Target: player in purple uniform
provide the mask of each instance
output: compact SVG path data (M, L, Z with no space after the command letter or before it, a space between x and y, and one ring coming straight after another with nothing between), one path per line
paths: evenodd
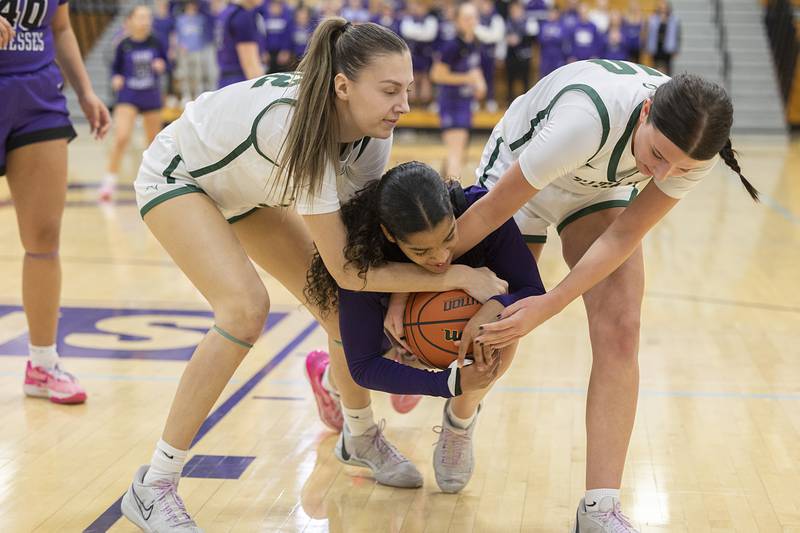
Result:
M566 63L566 59L565 42L567 37L567 33L564 27L557 10L552 9L547 20L540 23L539 39L540 43L539 80Z
M215 37L217 48L217 57L219 69L219 88L248 79L258 77L264 74L265 70L261 60L261 55L265 43L263 18L258 10L264 0L236 0L225 7L217 17L215 29Z
M479 22L475 30L476 36L480 44L481 69L487 88L486 97L486 109L490 112L497 112L497 104L495 100L495 77L497 57L497 45L503 42L506 34L506 26L503 18L496 12L494 0L479 0L477 4L479 15Z
M112 66L112 88L117 94L117 101L113 111L114 129L114 142L109 157L107 170L98 194L101 200L108 201L113 197L118 179L118 172L132 133L138 114L142 116L147 143L151 143L162 126L161 112L162 100L160 76L167 70L167 58L163 45L152 34L152 13L149 7L142 5L137 5L129 13L125 22L127 36L118 44Z
M270 73L288 71L291 65L292 55L292 40L294 28L294 11L282 0L268 0L262 7L262 12L264 19L264 25L266 33L265 48L265 57Z
M466 253L454 259L452 252L458 242L455 219L488 191L475 186L464 189L456 182L445 183L430 166L417 162L408 162L392 168L377 182L372 183L340 208L347 232L344 255L365 279L368 270L390 262L412 262L434 273L443 273L453 263L488 268L508 282L508 294L498 294L487 300L464 328L475 334L480 323L492 320L507 306L522 298L545 293L535 262L513 220L508 221ZM410 367L382 357L390 346L383 327L390 294L385 293L356 291L339 288L318 255L313 260L305 292L310 302L325 310L337 307L344 351L353 379L364 388L394 393L419 394L449 398L444 406L443 421L433 462L437 483L443 492L458 492L469 482L473 468L472 438L481 401L497 378L505 372L514 356L516 345L489 356L493 362L481 372L476 364L435 372ZM345 461L348 453L344 447L337 447L336 454ZM473 350L482 351L482 346L475 344Z
M87 395L75 377L63 370L55 345L58 322L61 279L59 251L60 225L66 197L67 169L67 143L77 135L70 121L65 98L62 93L63 79L56 60L78 96L81 107L96 138L103 138L111 124L107 109L93 91L69 20L68 3L37 0L5 0L0 9L0 142L0 176L6 176L16 212L21 242L25 251L22 272L22 299L29 332L29 353L24 380L24 390L27 395L47 398L56 403L82 403Z
M472 106L475 98L482 98L486 93L486 84L480 68L480 54L475 32L478 22L477 9L470 2L459 5L456 21L457 35L456 39L443 45L442 49L436 53L431 73L431 80L438 85L438 104L442 136L448 152L444 166L444 174L449 177L461 175L472 122Z

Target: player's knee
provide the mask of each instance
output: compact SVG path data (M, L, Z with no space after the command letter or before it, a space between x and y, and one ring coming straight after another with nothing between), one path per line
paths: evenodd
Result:
M257 291L253 290L235 294L224 303L217 306L215 310L215 319L216 323L238 339L252 345L260 336L269 313L270 301L266 290Z
M626 312L613 316L609 316L592 325L592 332L595 339L594 345L603 348L597 351L602 352L604 359L617 363L631 363L636 361L638 354L638 349L640 329L640 316L638 312Z
M60 220L52 220L50 221L41 221L34 226L24 230L22 240L26 252L30 254L45 254L57 252L60 240Z

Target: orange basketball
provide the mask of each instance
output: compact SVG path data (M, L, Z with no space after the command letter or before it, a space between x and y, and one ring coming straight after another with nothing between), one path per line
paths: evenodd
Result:
M439 292L414 293L409 297L404 314L403 324L406 341L414 354L420 361L433 367L445 369L457 358L458 349L454 342L460 340L464 326L483 305L462 290Z

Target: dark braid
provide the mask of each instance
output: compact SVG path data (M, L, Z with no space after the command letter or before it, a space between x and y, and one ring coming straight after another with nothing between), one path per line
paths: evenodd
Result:
M759 192L745 177L742 173L738 162L736 158L737 152L733 150L731 141L728 139L724 147L719 153L725 164L737 173L744 187L753 200L757 202L760 202Z

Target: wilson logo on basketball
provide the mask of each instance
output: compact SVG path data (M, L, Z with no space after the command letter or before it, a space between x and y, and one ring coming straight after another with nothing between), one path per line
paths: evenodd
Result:
M443 310L445 312L472 305L478 303L474 298L470 297L460 297L458 298L449 299L444 302Z
M461 339L462 335L462 331L457 330L443 329L444 335L445 340L453 342Z

